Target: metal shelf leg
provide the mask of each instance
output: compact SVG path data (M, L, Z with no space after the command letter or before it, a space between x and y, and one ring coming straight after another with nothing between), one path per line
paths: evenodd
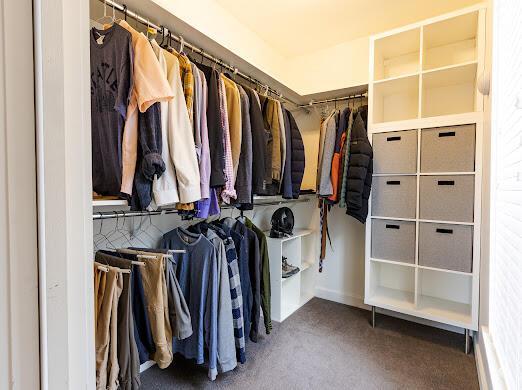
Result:
M376 307L374 306L372 306L372 321L371 319L372 328L375 328L376 322Z
M467 329L465 329L465 353L467 356L470 352L471 343L470 342L470 331Z

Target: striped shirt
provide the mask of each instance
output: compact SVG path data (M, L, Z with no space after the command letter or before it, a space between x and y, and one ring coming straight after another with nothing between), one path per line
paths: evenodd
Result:
M214 231L223 241L225 248L228 265L228 270L230 285L230 290L232 302L232 310L236 351L236 356L238 361L243 364L246 360L245 349L245 335L244 328L243 305L243 300L241 286L241 281L239 271L239 266L234 241L223 232L219 227L215 226L210 226Z
M222 199L225 203L229 204L231 200L237 198L236 192L234 186L234 176L231 145L229 127L227 105L224 82L222 78L220 78L219 83L220 113L222 124L222 128L224 129L223 136L223 141L225 152L225 186L221 194Z

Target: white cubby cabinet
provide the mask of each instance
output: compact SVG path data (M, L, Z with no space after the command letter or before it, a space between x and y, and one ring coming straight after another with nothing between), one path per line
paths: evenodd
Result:
M374 151L374 175L366 228L365 269L365 304L465 329L466 333L478 330L482 173L483 117L483 97L477 90L477 78L484 72L485 5L478 5L466 9L374 36L370 40L370 67L368 132Z
M269 232L266 232L270 264L271 298L271 318L280 323L315 296L315 281L317 270L317 266L316 236L312 230L304 229L297 229L292 236L281 238L269 238ZM282 278L282 257L287 257L287 262L292 265L299 267L300 272L288 278Z

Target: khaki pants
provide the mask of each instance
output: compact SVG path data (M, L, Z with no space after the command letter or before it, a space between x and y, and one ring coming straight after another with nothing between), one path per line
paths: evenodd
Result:
M144 259L146 266L141 268L142 280L147 303L147 308L152 334L156 348L153 358L161 369L169 366L173 359L172 344L172 332L169 317L167 290L165 276L165 260L162 254L149 253L129 250L129 253L141 253L149 256L154 255L155 259Z
M119 374L118 378L120 390L127 390L138 389L140 384L139 377L139 358L137 348L134 337L134 322L131 304L130 280L131 274L124 273L120 275L123 285L123 289L118 304L118 313L117 326L118 338L117 342L118 350L118 354ZM121 258L122 254L106 251L98 251L95 256L95 260L104 265L108 265L122 269L132 270L133 265L129 259Z
M101 276L98 285L97 306L100 308L96 317L97 321L96 326L95 340L96 354L96 388L100 390L111 389L118 389L118 380L117 380L119 369L117 357L117 313L118 301L123 287L122 278L120 277L118 268L112 267L108 267L109 271L105 277ZM105 288L102 290L103 279L105 279Z

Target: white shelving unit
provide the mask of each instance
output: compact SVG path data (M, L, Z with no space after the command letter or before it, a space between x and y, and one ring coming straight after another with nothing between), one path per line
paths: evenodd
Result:
M312 230L300 229L295 231L292 236L279 239L269 237L269 232L266 232L270 263L271 297L271 318L280 323L315 296L316 260L316 248L315 237ZM289 264L299 267L300 272L288 278L282 278L282 256L286 257Z
M482 165L483 98L476 88L476 81L484 69L485 5L478 5L469 8L374 36L370 40L369 136L374 148L374 171L369 218L366 225L366 259L365 304L475 331L478 329Z

